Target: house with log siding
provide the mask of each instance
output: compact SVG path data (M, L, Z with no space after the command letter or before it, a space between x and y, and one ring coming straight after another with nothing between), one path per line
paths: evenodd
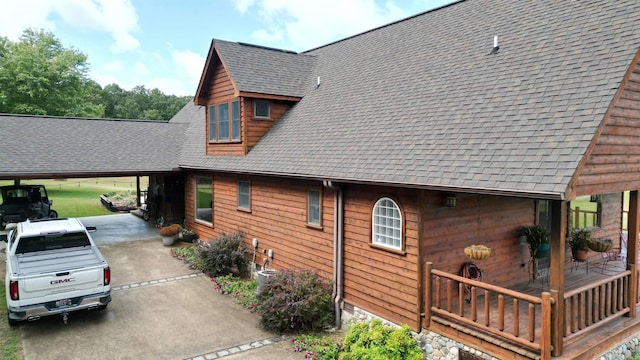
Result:
M163 219L183 222L207 241L225 232L243 231L248 248L256 238L257 268L309 268L333 282L337 323L356 313L373 315L397 324L407 324L416 332L434 332L495 357L516 359L595 358L640 331L638 315L638 255L640 167L640 3L634 0L541 2L464 0L301 53L214 38L194 98L168 123L74 119L0 115L0 130L14 135L0 144L0 154L14 154L18 145L32 156L46 150L24 142L29 134L19 129L25 122L45 129L55 139L64 139L65 127L86 135L99 130L103 141L80 149L53 143L47 152L26 164L10 156L0 156L0 179L133 175L149 177ZM590 251L586 261L575 262L567 243L570 229L588 228L594 238L611 240L613 248L605 252ZM535 260L520 242L520 226L537 224L547 227L551 235L549 257ZM144 133L135 143L108 146L113 133ZM492 249L487 259L468 259L464 250L477 243ZM125 156L145 151L145 157Z

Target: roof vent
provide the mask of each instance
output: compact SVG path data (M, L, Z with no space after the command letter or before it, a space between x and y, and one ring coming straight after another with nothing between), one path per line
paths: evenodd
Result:
M493 48L489 54L490 55L496 54L499 50L498 41L498 36L494 36L494 44Z

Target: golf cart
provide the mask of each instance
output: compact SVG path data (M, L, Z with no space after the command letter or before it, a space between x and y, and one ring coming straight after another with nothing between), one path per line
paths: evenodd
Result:
M49 199L44 185L29 185L16 183L18 184L4 186L0 187L0 194L2 198L2 203L0 203L0 230L3 230L8 223L17 223L30 219L57 218L58 214L55 210L51 209L52 203Z

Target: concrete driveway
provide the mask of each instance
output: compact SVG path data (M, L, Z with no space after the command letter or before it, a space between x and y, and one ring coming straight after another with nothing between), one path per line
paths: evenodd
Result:
M21 325L21 330L26 360L45 359L260 359L304 359L302 354L292 352L290 337L284 337L261 330L259 326L259 318L237 305L231 297L217 294L212 283L206 276L191 269L170 255L170 248L164 247L159 239L128 241L121 239L108 241L113 232L101 236L109 227L94 223L110 219L82 218L86 226L98 226L98 231L92 234L110 265L112 272L112 302L106 310L71 313L67 326L56 316ZM146 226L142 220L132 216L128 219L130 227ZM158 233L154 227L148 234Z

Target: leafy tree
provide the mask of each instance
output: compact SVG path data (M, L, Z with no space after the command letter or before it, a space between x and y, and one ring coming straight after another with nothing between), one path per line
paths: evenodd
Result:
M0 37L0 112L9 113L44 115L102 117L105 110L93 93L100 86L87 77L88 68L86 55L77 50L64 48L61 43L52 33L42 30L26 29L17 43Z
M103 88L87 76L89 69L86 55L77 50L64 48L59 40L50 32L27 29L16 43L0 36L0 113L110 118L131 119L170 120L191 98L184 96L166 95L156 88L151 90L139 85L128 91L115 84L108 85Z
M105 117L109 118L132 119L168 120L176 114L191 98L186 96L181 97L173 95L166 95L156 88L150 90L141 85L136 86L130 91L125 90L116 84L109 84L102 89L101 97L105 107Z

